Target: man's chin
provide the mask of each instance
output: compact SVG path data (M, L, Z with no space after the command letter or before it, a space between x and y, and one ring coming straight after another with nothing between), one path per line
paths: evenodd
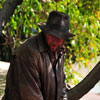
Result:
M50 48L51 51L54 52L58 49L56 48Z
M58 51L63 47L53 48L53 47L49 49L53 52Z

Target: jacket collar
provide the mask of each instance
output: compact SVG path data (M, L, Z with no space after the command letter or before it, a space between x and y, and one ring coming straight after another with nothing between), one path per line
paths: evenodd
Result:
M48 47L46 43L45 38L42 32L37 36L37 41L39 50L40 52L44 52L44 51L48 50Z

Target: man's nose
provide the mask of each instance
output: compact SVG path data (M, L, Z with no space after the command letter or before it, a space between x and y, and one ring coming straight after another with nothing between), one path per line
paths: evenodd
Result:
M57 45L59 43L57 41L53 41L53 44Z

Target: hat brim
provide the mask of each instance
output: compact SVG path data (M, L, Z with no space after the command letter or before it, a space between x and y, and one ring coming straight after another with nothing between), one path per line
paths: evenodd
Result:
M52 29L47 25L41 24L43 25L38 25L40 29L46 33L46 34L50 34L58 38L62 38L67 39L73 37L74 36L76 36L68 31L60 31L56 29Z

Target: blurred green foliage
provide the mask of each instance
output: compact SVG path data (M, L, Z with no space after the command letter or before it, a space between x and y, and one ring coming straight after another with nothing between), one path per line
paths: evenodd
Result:
M100 0L61 0L61 1L56 3L54 0L23 0L22 4L19 6L17 8L14 13L11 17L9 21L5 27L4 34L6 34L6 27L10 25L11 27L11 35L12 35L14 39L14 43L15 47L19 46L20 44L20 42L22 42L27 38L28 38L41 31L38 27L38 23L41 22L46 22L48 16L50 12L54 10L61 11L67 14L69 14L70 18L70 30L73 34L77 35L70 41L72 47L68 46L65 48L69 49L69 54L68 52L69 57L66 56L65 63L66 68L67 82L71 81L70 80L70 79L74 79L74 74L71 70L71 67L73 62L72 59L74 54L75 57L76 55L76 59L75 62L81 62L85 64L85 66L88 66L89 63L92 58L95 57L95 61L97 56L100 52ZM3 5L4 0L0 1ZM0 2L0 4L0 9L2 6ZM73 55L72 56L72 51L73 53Z

